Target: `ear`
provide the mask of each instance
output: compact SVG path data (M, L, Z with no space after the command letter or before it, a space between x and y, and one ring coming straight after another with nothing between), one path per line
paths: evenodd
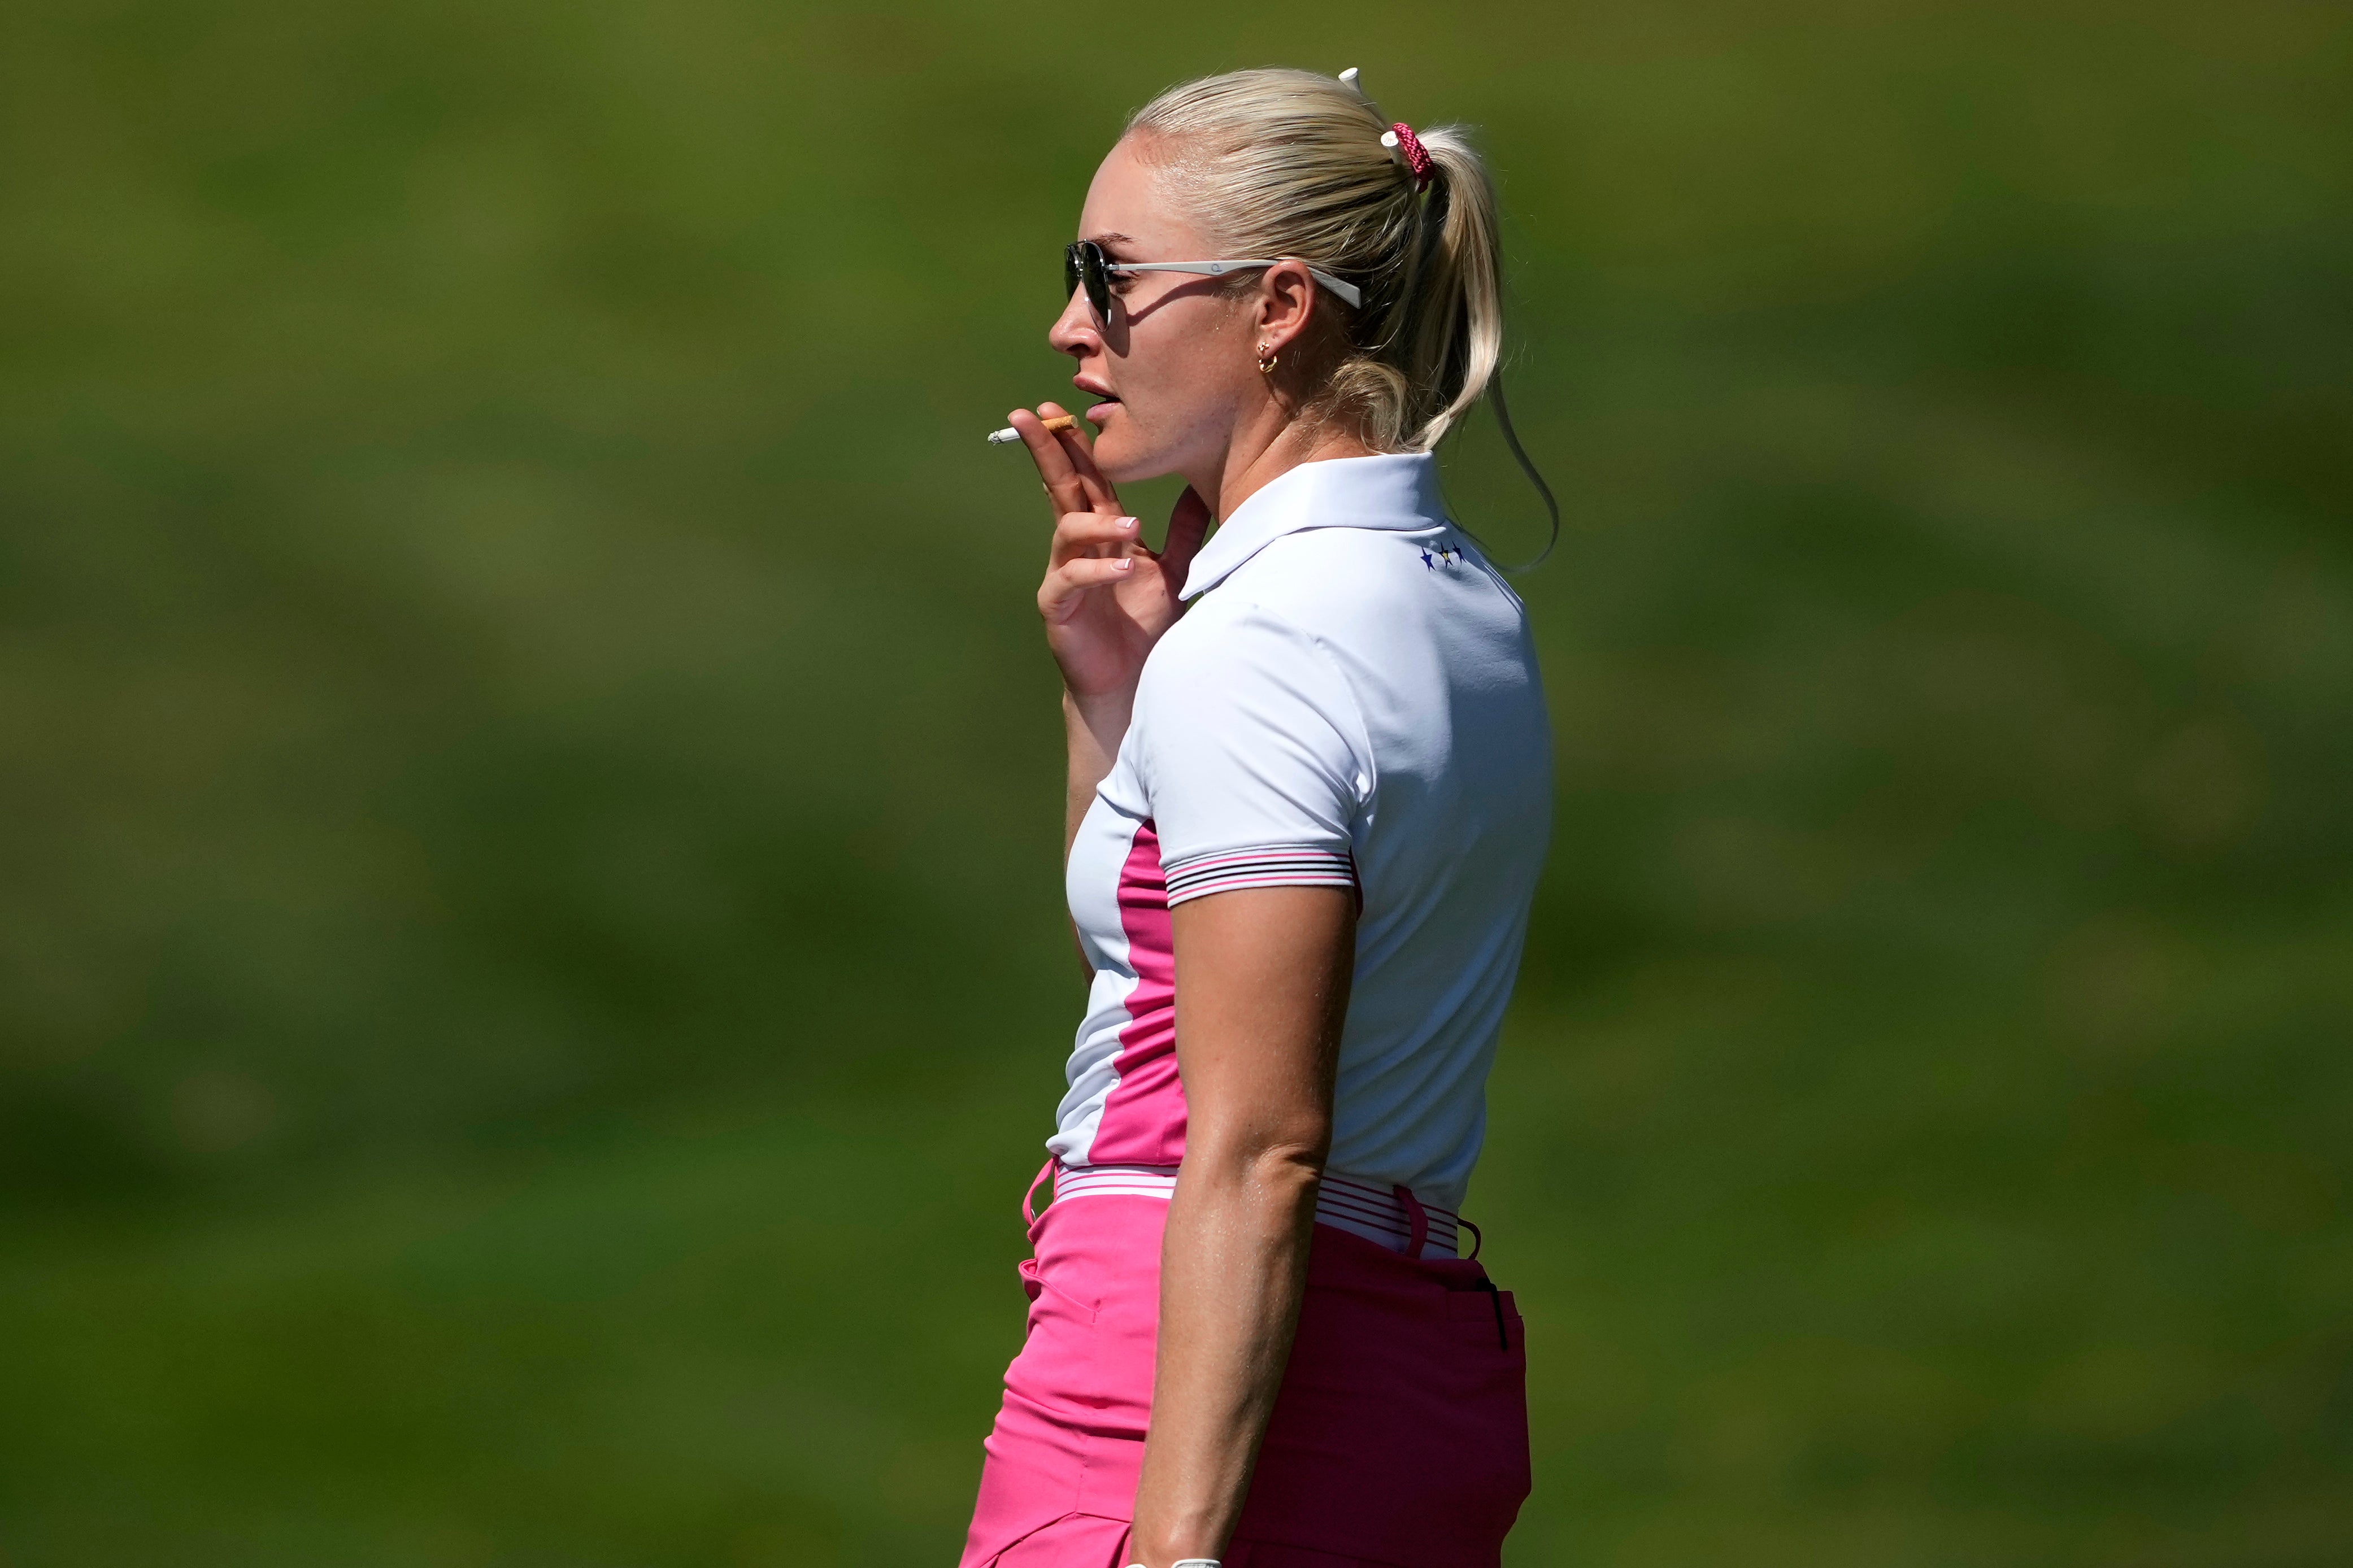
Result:
M1252 320L1256 343L1264 344L1270 352L1278 353L1305 333L1314 317L1318 291L1305 263L1295 259L1281 261L1262 271Z

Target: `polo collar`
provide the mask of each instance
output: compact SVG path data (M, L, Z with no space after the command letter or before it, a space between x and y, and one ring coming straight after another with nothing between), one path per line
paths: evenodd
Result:
M1434 454L1411 452L1303 462L1278 477L1244 501L1193 558L1181 595L1188 600L1218 585L1268 544L1286 534L1319 528L1349 527L1389 531L1420 531L1446 525L1447 520Z

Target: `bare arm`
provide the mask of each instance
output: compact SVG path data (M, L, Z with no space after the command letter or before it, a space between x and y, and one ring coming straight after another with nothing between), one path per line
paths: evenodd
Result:
M1155 1399L1134 1516L1134 1557L1148 1568L1221 1553L1242 1509L1258 1450L1286 1365L1304 1286L1316 1192L1331 1136L1334 1081L1354 959L1355 900L1345 889L1299 887L1229 891L1181 904L1173 912L1179 1063L1188 1106L1187 1150L1166 1228Z
M1015 409L1008 418L1026 442L1058 520L1037 602L1050 649L1062 673L1069 760L1066 792L1066 852L1097 785L1108 773L1128 725L1142 667L1153 646L1183 612L1179 595L1191 559L1203 541L1210 519L1207 507L1189 488L1177 502L1162 552L1144 545L1137 520L1124 513L1113 487L1095 466L1087 438L1078 428L1049 433L1040 419L1060 416L1060 406L1047 402L1037 413Z
M1065 823L1066 858L1098 785L1108 775L1130 721L1134 690L1132 685L1124 690L1085 699L1066 688L1063 701L1068 754Z
M1095 466L1087 438L1078 428L1050 433L1040 418L1060 416L1061 408L1047 402L1036 413L1015 409L1009 418L1029 450L1058 520L1037 602L1050 649L1063 675L1067 754L1065 819L1066 858L1098 784L1108 775L1130 721L1137 683L1149 649L1182 613L1180 592L1192 556L1202 542L1209 520L1208 509L1189 488L1181 496L1161 552L1144 545L1137 519L1124 514L1114 489ZM1092 973L1081 949L1081 966Z

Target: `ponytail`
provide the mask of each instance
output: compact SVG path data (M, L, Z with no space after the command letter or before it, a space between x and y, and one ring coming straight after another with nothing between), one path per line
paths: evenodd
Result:
M1318 297L1341 325L1300 413L1303 420L1345 426L1377 451L1431 452L1483 396L1491 399L1508 447L1546 504L1552 536L1529 567L1548 557L1560 530L1557 503L1519 441L1504 396L1500 236L1495 189L1462 127L1444 126L1404 137L1420 156L1409 162L1389 125L1353 80L1288 69L1258 69L1201 79L1169 89L1131 118L1127 132L1164 174L1164 187L1229 255L1301 258L1357 285L1364 301L1353 311L1327 291Z

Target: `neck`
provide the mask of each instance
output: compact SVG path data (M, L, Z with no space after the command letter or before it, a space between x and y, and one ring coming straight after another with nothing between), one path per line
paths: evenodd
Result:
M1292 414L1269 399L1264 408L1238 426L1215 471L1185 476L1221 524L1254 493L1295 467L1307 462L1375 454L1355 433L1328 427L1311 433Z

